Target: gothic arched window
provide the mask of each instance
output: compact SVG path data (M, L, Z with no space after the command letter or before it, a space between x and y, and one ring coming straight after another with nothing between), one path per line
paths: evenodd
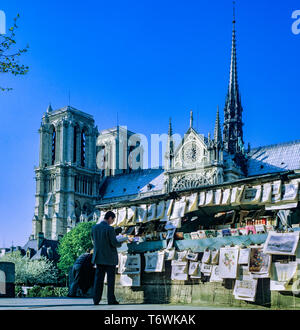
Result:
M74 144L73 151L73 162L76 163L77 161L77 140L78 128L76 125L74 128L74 141L73 146Z
M51 151L52 157L52 165L56 164L55 163L56 157L56 131L54 127L53 126L52 139Z
M81 135L81 166L84 167L85 167L86 159L86 135L84 130L82 130Z

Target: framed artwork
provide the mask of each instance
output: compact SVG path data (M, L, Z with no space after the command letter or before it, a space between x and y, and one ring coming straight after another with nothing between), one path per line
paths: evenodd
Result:
M222 235L223 237L227 237L231 236L231 229L223 229L222 231Z
M134 274L128 275L122 274L120 277L120 285L126 287L140 287L141 283L140 278L140 274L138 274L132 275Z
M231 248L227 247L229 248L221 248L220 251L219 268L221 277L227 279L236 279L237 275L238 263L239 252L239 248L235 248L235 247Z
M265 243L264 248L264 253L268 254L277 255L295 255L299 240L299 232L289 233L282 233L269 232L268 237Z
M124 274L139 274L141 271L141 258L140 254L135 254L137 255L127 255L127 257L125 265L125 270L121 273Z
M202 265L199 261L198 263L198 266L196 272L195 271L194 275L190 275L190 278L193 279L200 279L202 278L201 267L202 269Z
M160 251L158 252L150 253L146 253L145 256L145 264L146 262L145 268L145 272L162 272L164 269L164 251Z
M247 233L247 229L245 228L238 228L238 229L240 236L247 236L248 234Z
M254 225L249 225L247 226L246 227L247 235L254 235L256 234L256 230Z
M220 275L219 266L217 265L213 265L215 266L212 266L211 276L210 278L210 282L216 283L221 282L223 282L223 278L220 277Z
M253 274L253 278L268 278L270 277L271 257L270 255L263 252L263 248L251 248L250 254L249 271Z
M188 262L172 260L172 268L171 279L173 280L177 280L186 281L188 278Z
M250 259L250 255L251 249L247 248L243 248L245 249L240 249L239 256L238 264L241 265L249 265Z

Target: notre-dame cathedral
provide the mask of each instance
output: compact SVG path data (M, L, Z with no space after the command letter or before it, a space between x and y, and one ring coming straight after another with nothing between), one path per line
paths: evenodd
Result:
M50 105L43 116L40 131L40 153L39 166L35 169L36 177L36 201L33 222L33 239L43 232L45 239L57 240L80 222L98 220L99 214L95 206L116 204L124 200L137 200L150 196L169 194L173 192L238 181L244 178L260 176L300 168L300 141L252 149L245 149L242 118L243 110L238 82L235 21L233 27L229 86L224 111L224 122L222 126L218 109L217 113L214 134L206 136L198 133L193 126L193 114L191 114L189 127L180 145L175 148L171 120L169 126L168 140L164 168L154 169L143 169L142 165L138 167L119 167L123 161L127 164L131 153L136 149L142 150L139 146L139 141L133 146L127 142L129 137L135 134L121 127L99 131L92 116L69 106L54 111ZM136 152L138 163L142 164L142 153Z

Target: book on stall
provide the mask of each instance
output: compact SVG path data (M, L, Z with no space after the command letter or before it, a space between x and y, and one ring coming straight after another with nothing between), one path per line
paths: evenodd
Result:
M230 232L231 232L231 236L240 236L239 230L237 229L231 229Z
M199 239L205 239L206 238L206 234L204 230L199 230L198 233Z
M122 235L118 235L116 238L119 243L123 243L127 241L128 241L128 237L126 237Z
M242 236L247 236L247 229L243 227L239 227L241 228L238 228L239 234Z

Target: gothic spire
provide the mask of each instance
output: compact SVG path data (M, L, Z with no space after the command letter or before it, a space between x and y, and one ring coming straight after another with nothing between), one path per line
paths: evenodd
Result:
M166 168L167 170L171 169L173 164L174 150L173 132L171 118L169 120L168 140L167 144L166 159Z
M52 103L50 103L47 109L47 113L51 113L53 110L51 104Z
M193 128L193 112L191 109L190 116L190 128Z
M170 138L173 134L172 125L172 119L170 116L169 123L169 128L168 135Z
M219 110L219 106L218 105L217 112L215 127L214 134L214 139L215 143L221 143L222 145L222 134L220 120Z
M237 63L236 38L236 27L235 6L235 2L234 0L233 19L232 46L231 55L230 75L228 91L224 112L224 147L227 152L231 154L236 154L241 152L241 147L244 143L243 138L243 131L242 114L243 110L241 102L238 80Z

